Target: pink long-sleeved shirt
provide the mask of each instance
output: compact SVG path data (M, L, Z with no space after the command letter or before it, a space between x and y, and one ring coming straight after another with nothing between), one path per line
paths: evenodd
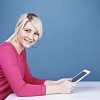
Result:
M18 55L17 51L13 45L9 42L5 42L1 44L0 45L0 100L4 100L9 94L14 92L17 96L30 96L45 95L46 93L46 86L44 84L45 80L43 79L37 78L32 76L27 63L26 57L26 53L25 49L19 54Z

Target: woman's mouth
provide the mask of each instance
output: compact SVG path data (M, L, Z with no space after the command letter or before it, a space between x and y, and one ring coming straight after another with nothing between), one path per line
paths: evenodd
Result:
M32 40L24 39L27 44L31 44L33 41Z

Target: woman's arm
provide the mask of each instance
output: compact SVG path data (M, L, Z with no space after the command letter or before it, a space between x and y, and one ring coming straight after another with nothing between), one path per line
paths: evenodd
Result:
M26 83L23 79L22 75L20 71L19 65L17 60L18 60L16 56L15 52L11 46L5 45L2 47L0 47L0 57L1 55L2 59L0 59L0 64L2 68L2 69L7 81L8 81L9 84L12 89L17 96L32 96L41 95L45 95L46 91L46 86L44 85L35 85Z
M24 55L23 59L24 57L25 69L25 75L24 79L26 83L38 85L44 85L44 84L46 80L44 79L39 78L32 76L32 74L31 73L27 62L26 51L24 51Z
M33 76L32 75L29 69L28 65L26 65L25 68L26 68L25 71L25 75L24 79L26 83L38 85L44 85L45 81L45 79L38 78Z

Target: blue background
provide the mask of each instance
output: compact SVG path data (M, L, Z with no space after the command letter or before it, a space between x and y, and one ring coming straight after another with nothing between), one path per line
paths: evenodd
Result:
M100 0L0 0L0 43L4 41L8 38L14 33L15 27L16 24L21 14L28 12L33 12L37 14L41 19L43 23L43 27L44 33L42 38L40 41L40 45L37 49L33 48L27 49L27 57L30 69L33 75L37 77L48 79L56 80L60 78L67 77L72 77L76 75L77 73L86 68L86 69L91 70L91 74L83 80L86 81L100 81Z

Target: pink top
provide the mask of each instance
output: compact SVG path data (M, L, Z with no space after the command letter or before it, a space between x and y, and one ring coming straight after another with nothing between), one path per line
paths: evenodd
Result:
M1 44L0 45L0 100L4 100L4 98L6 98L9 94L14 92L17 96L32 96L45 95L46 93L46 86L44 84L45 80L44 79L40 79L32 76L28 67L28 66L26 58L26 53L25 49L20 53L22 54L18 54L17 51L13 45L9 42L5 42Z

